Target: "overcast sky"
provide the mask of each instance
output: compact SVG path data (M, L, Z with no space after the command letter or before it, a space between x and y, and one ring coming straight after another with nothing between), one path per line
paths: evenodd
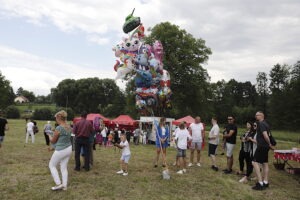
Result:
M52 87L56 87L59 81L68 78L76 79L89 77L114 78L116 74L113 69L116 59L111 49L124 35L122 31L122 25L126 16L135 8L135 15L140 17L146 29L162 22L169 21L185 29L196 37L206 40L206 44L211 48L213 53L204 67L208 70L212 83L222 79L228 80L233 78L239 81L250 81L254 83L258 71L268 72L277 63L293 64L300 59L300 0L160 0L30 0L0 0L0 71L8 79L15 90L20 87L32 91L36 94L43 95L49 94ZM119 80L118 85L123 89L125 83Z

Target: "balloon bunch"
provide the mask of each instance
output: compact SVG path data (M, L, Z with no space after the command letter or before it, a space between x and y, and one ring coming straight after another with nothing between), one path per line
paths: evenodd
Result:
M114 47L115 56L119 58L116 62L114 69L117 73L116 79L123 79L127 76L131 76L134 77L134 81L136 88L136 106L141 113L141 115L162 115L166 110L171 108L170 97L172 93L170 87L170 77L169 72L163 69L163 47L160 41L156 40L152 46L144 42L144 28L139 17L134 17L133 14L134 10L128 17L127 15L123 28L124 33L128 33L129 37L123 38L121 42Z

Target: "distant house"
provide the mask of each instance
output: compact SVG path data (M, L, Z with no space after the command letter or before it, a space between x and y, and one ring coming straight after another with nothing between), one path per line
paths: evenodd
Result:
M16 103L26 103L30 101L26 98L27 97L22 96L19 96L15 98L14 101Z

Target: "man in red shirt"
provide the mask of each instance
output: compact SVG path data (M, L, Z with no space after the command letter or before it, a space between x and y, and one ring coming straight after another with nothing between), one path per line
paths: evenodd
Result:
M90 170L90 166L89 164L90 160L89 147L89 137L92 133L93 129L92 123L90 121L86 120L87 114L87 112L83 112L81 115L81 120L75 123L73 129L73 134L74 132L76 138L75 141L75 169L73 170L80 171L80 165L81 167L80 160L80 156L81 148L83 148L84 152L85 162L84 167L86 171L89 171Z

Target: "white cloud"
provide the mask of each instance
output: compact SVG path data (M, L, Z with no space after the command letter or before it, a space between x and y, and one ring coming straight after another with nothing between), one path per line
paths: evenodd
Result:
M104 38L100 37L97 35L88 35L87 37L88 41L97 43L97 44L101 45L109 43L109 38Z
M89 77L110 78L114 78L117 74L112 70L96 69L88 68L81 66L64 62L57 60L53 60L45 58L40 57L20 51L15 49L0 45L0 69L2 73L11 83L15 91L20 87L32 91L36 94L41 94L46 95L50 93L50 89L57 86L57 85L61 80L69 78L73 79L77 79ZM125 84L120 81L116 83L123 89L125 88Z
M120 36L122 32L122 25L126 16L130 13L132 9L136 8L135 15L140 16L146 29L164 21L169 21L176 24L185 29L196 37L200 37L206 40L208 46L212 48L213 54L208 63L207 68L213 81L223 78L227 80L231 78L244 81L249 80L254 81L258 70L268 72L276 62L292 64L299 58L300 47L299 43L300 39L300 0L279 1L267 0L262 1L258 0L230 0L226 1L222 0L189 0L185 1L179 0L125 0L47 0L0 0L0 15L7 17L23 17L31 23L42 24L49 21L66 33L80 31L86 33L88 41L102 45L109 43L112 39Z

